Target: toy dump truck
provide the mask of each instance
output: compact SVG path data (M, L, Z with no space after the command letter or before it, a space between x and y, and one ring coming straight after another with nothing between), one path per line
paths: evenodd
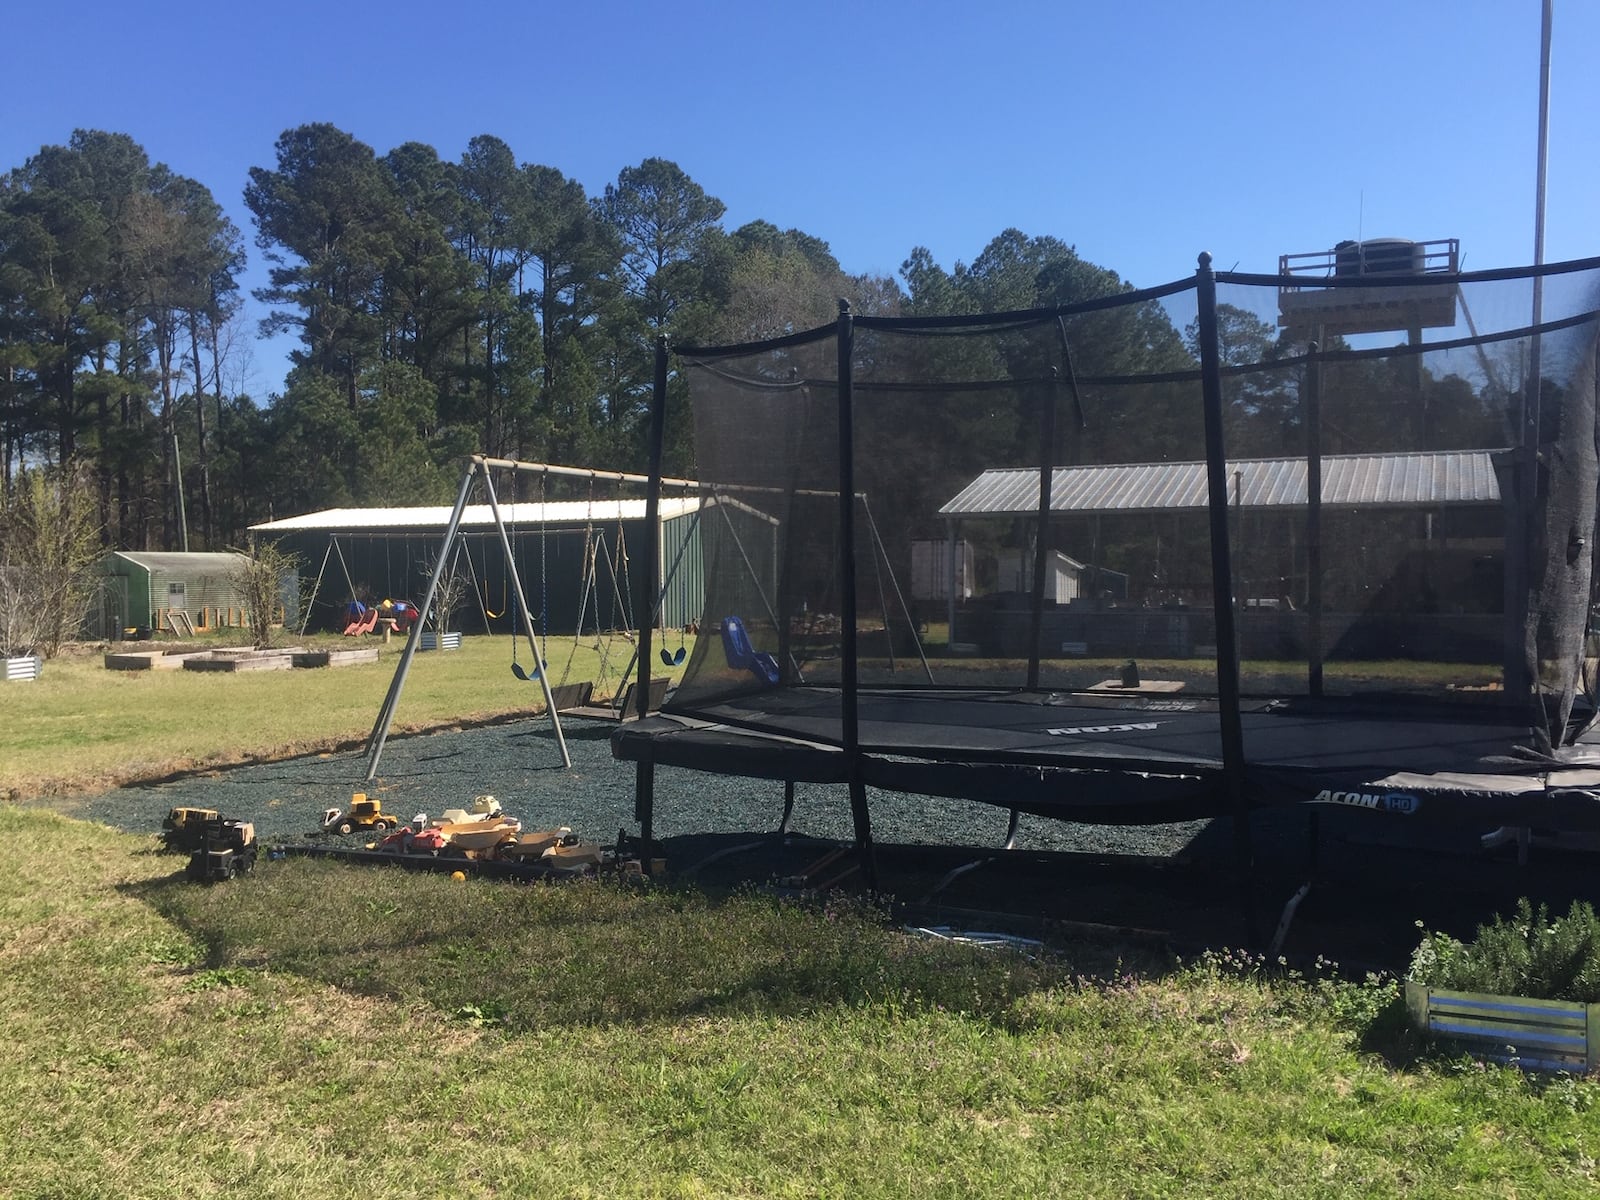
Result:
M163 821L161 839L168 849L181 852L192 852L200 846L204 836L206 823L218 819L217 810L193 807L174 807Z
M253 823L237 820L223 819L214 815L200 824L200 843L192 852L186 871L188 878L198 881L210 882L227 880L251 869L257 860L258 848Z
M358 830L386 831L403 823L395 815L381 811L381 801L358 792L353 794L349 807L344 810L333 808L326 810L322 824L323 829L346 835Z
M449 824L458 824L476 821L489 821L501 818L504 814L501 806L495 796L487 794L475 796L470 809L454 808L444 810L440 817L435 819L431 824L438 826Z

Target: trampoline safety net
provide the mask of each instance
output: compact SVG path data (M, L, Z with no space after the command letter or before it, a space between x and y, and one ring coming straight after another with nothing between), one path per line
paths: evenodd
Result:
M1231 670L1244 701L1379 696L1512 711L1558 745L1592 707L1583 693L1597 513L1596 336L1600 315L1600 265L1593 261L1531 270L1399 277L1215 275L1215 308L1200 275L1158 289L1118 292L1059 309L968 317L861 317L758 345L678 350L691 404L706 602L700 640L667 711L688 714L791 689L807 694L808 738L842 738L847 686L928 694L1090 695L1120 689L1149 698L1214 699ZM1207 461L1207 405L1220 425L1222 461ZM1219 370L1210 395L1203 366L1210 350ZM1231 571L1231 587L1216 587L1218 562Z

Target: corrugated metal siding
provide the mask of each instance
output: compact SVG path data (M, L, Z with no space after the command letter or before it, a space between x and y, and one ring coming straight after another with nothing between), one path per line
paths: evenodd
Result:
M1490 451L1450 452L1330 457L1323 462L1323 504L1333 506L1360 507L1496 504L1501 500ZM1052 511L1119 513L1207 508L1207 476L1204 462L1056 468L1052 478ZM986 470L939 510L944 517L1025 516L1037 511L1038 471L1029 467ZM1294 507L1307 503L1307 465L1303 459L1242 460L1229 464L1229 501L1245 507Z
M154 615L160 610L180 606L171 599L170 586L183 584L181 608L196 616L205 608L239 608L243 603L228 582L228 575L245 557L234 553L119 551L109 555L103 566L105 574L126 579L125 610L119 614L123 625L154 626Z
M662 520L660 577L664 582L660 625L668 629L681 629L700 617L704 605L705 567L699 547L699 528L690 514Z

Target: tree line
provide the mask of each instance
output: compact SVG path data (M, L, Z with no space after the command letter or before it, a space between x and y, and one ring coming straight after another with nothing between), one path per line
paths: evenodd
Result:
M821 238L759 220L726 230L724 205L674 163L657 157L626 168L596 196L552 166L522 162L501 138L478 135L455 160L413 141L382 154L330 123L291 128L277 140L273 164L251 168L243 193L268 281L254 296L269 309L257 330L242 315L246 240L205 185L154 162L129 134L81 130L0 176L0 482L8 493L25 465L77 463L93 476L107 544L126 549L218 548L241 544L250 523L336 505L448 503L465 453L641 469L656 335L703 345L761 339L828 322L841 296L871 315L970 313L1063 304L1128 290L1128 284L1057 238L1004 230L970 263L945 270L925 247L911 249L896 278L846 272ZM1190 367L1194 346L1153 303L1107 318L1080 342L1090 374ZM294 335L291 367L280 393L254 398L241 385L257 333ZM1238 411L1267 413L1279 432L1255 439L1264 449L1288 436L1294 407L1289 387L1238 398ZM1236 311L1228 328L1253 354L1281 353L1268 326ZM1160 437L1160 423L1131 409L1116 419L1145 438ZM669 469L690 470L688 444L668 446Z

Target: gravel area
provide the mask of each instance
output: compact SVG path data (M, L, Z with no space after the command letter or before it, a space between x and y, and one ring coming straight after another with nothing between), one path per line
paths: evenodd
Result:
M155 831L170 807L189 805L215 808L227 816L252 820L264 841L294 840L317 831L324 809L343 806L356 790L379 796L384 807L403 818L469 805L474 796L488 792L529 827L568 825L582 836L609 842L623 826L633 830L634 767L610 756L610 724L570 721L563 726L573 768L564 770L553 732L542 722L517 722L469 730L391 738L384 749L378 777L368 784L363 752L310 756L121 789L62 805L85 817L134 832ZM774 830L782 813L782 784L663 767L656 772L655 834L662 840L691 834L750 833ZM1005 837L1007 812L987 804L874 792L871 799L875 836L885 842L923 842L967 846L997 846ZM1178 852L1205 828L1205 821L1142 828L1069 824L1024 816L1019 831L1019 848L1164 855ZM843 788L798 785L791 829L817 839L847 839L853 836L848 797Z
M1237 946L1250 942L1230 820L1143 826L1088 825L1023 816L1015 853L1001 853L1008 811L990 804L873 792L870 799L882 886L897 898L959 910L1162 932L1174 947ZM469 805L475 794L491 793L528 827L569 826L581 836L610 844L621 829L633 834L633 765L611 758L608 723L569 721L565 727L573 768L563 769L553 733L541 720L390 739L376 781L366 784L362 752L318 755L216 772L51 804L55 808L128 831L154 834L172 806L202 806L254 822L264 843L318 838L321 814L365 790L401 818ZM1285 953L1400 969L1418 938L1416 921L1463 936L1524 893L1564 910L1571 898L1595 898L1591 856L1543 853L1531 869L1476 850L1478 830L1424 831L1363 814L1336 812L1321 817L1314 887L1297 909ZM845 788L799 785L788 841L772 838L782 813L782 785L659 767L656 780L656 831L672 871L712 884L796 874L853 833ZM1277 809L1257 813L1250 826L1257 867L1252 893L1258 945L1271 936L1287 901L1313 874L1307 809Z

